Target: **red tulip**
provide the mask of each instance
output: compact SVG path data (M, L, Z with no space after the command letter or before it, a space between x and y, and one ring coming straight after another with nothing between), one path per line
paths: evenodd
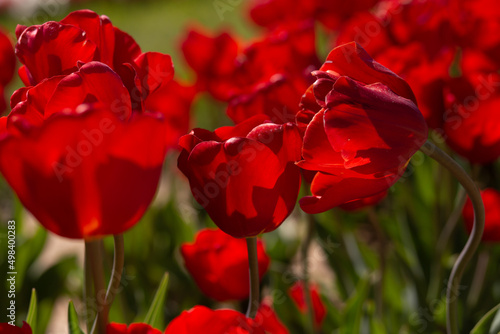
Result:
M32 330L30 326L25 322L23 320L23 324L22 328L17 327L9 324L10 323L0 323L0 333L3 334L32 334Z
M204 229L197 234L194 244L183 244L181 247L181 253L184 259L186 267L204 294L217 301L238 300L242 300L248 298L249 294L249 280L247 246L245 240L234 238L218 229L213 230L209 229ZM259 278L261 279L267 270L269 266L270 259L265 252L262 241L259 238L257 247L259 266Z
M186 38L182 43L181 48L187 63L193 69L197 76L197 85L199 90L204 91L206 90L216 98L220 100L226 101L230 96L227 85L237 67L237 56L240 48L237 41L228 33L224 32L215 37L209 36L195 30L190 30Z
M346 202L374 195L387 189L398 180L404 171L411 157L427 139L427 127L423 118L415 103L415 98L408 84L402 79L389 70L373 60L358 44L352 43L335 48L319 71L313 72L317 79L315 83L306 93L301 103L303 109L297 118L300 127L305 130L302 152L303 160L297 164L307 170L318 171L311 185L312 196L305 197L300 200L301 208L308 213L319 213L330 209Z
M182 45L182 49L187 62L197 72L197 86L200 91L206 91L216 98L229 103L227 111L228 116L237 124L257 114L265 114L275 123L283 123L294 121L302 93L311 84L309 74L310 70L319 66L316 49L314 25L310 22L301 22L287 25L248 45L245 49L241 50L235 38L226 33L211 37L192 30Z
M119 76L107 66L98 62L91 62L84 65L76 72L66 76L53 77L17 95L19 102L9 116L0 119L0 170L23 204L48 230L65 237L74 238L89 238L124 232L138 221L150 203L155 193L166 152L165 135L165 123L158 114L133 112L129 95Z
M486 242L500 242L500 192L492 188L488 188L480 192L484 204L486 217L485 222L485 228L481 239ZM463 209L462 213L467 231L470 233L472 229L474 220L474 212L471 200L468 198Z
M255 320L247 317L236 311L227 309L215 310L215 311L203 306L196 306L190 310L182 312L180 316L171 321L165 330L165 334L197 334L201 333L208 334L279 334L286 334L288 333L275 317L274 313L262 313L265 312L261 308ZM261 321L265 315L270 320Z
M151 93L170 81L173 75L173 68L170 56L153 52L142 53L139 46L132 37L112 25L111 21L105 16L100 16L91 10L80 10L71 13L65 18L59 22L52 21L29 27L19 26L15 29L18 40L16 47L16 54L23 65L19 70L19 74L25 85L36 85L44 79L60 75L66 75L78 70L82 63L97 61L105 64L118 73L129 91L133 109L142 110L144 99Z
M445 102L446 108L444 128L444 132L447 144L455 151L473 163L488 163L500 158L500 116L496 111L500 106L500 74L493 72L475 72L473 73L465 73L462 77L451 80L445 90Z
M293 210L300 186L300 171L293 163L299 159L301 140L297 127L290 123L280 125L269 123L261 124L266 120L266 116L256 116L233 127L222 127L213 132L201 129L196 129L180 139L182 150L178 160L178 168L188 177L193 195L199 204L203 206L217 226L225 232L236 238L250 237L276 229Z
M325 318L327 313L325 305L322 301L318 291L318 287L314 284L310 284L309 287L312 304L313 311L315 324L317 328L321 328L321 326ZM297 281L289 290L289 294L292 299L298 308L300 312L305 313L307 312L307 307L305 299L304 288L302 281Z
M303 92L312 82L308 72L320 65L316 52L314 25L309 22L305 23L289 25L270 34L263 39L255 42L245 49L241 56L243 60L233 75L227 86L237 87L237 89L232 88L232 92L227 110L228 116L237 124L257 114L266 114L272 122L279 123L293 122L299 110L298 106Z
M6 110L7 105L5 101L4 93L5 87L12 79L14 74L16 65L16 61L14 52L14 48L10 39L6 33L0 28L0 115Z
M159 334L163 333L160 330L152 328L150 325L142 323L134 323L128 326L125 324L111 323L107 325L106 334Z

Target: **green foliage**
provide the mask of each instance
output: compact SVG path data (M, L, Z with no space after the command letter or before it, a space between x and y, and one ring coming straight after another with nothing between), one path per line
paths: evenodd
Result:
M148 312L143 322L150 325L155 328L161 329L165 327L165 324L162 317L165 300L167 292L169 275L165 273L156 293L152 303Z
M83 331L80 329L79 324L79 320L78 315L75 309L74 305L72 301L70 301L68 307L68 326L69 334L83 334Z
M27 316L26 321L30 326L32 330L32 334L36 334L37 316L37 303L36 290L32 288L32 293L31 297Z

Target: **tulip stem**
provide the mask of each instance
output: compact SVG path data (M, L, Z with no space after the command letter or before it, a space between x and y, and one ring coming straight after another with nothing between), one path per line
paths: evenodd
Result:
M419 149L424 153L441 164L451 172L458 180L464 188L472 202L474 209L474 224L469 238L452 269L447 286L446 302L448 307L446 312L447 324L447 334L458 334L458 305L459 287L462 276L468 263L471 259L480 244L485 222L485 214L484 207L479 190L474 182L457 162L429 141L428 141Z
M85 318L87 333L90 333L92 328L93 322L91 310L93 309L93 305L92 301L93 295L92 288L93 290L92 276L89 257L88 251L88 247L85 246L84 269L84 289L85 307L86 305L85 314Z
M255 318L259 305L259 271L258 264L257 241L257 237L250 237L246 238L248 255L249 267L249 282L250 288L249 301L247 310L246 315L249 318Z
M309 282L309 255L308 257L309 250L313 237L315 229L315 220L313 215L309 214L306 221L307 225L306 235L301 248L303 290L306 307L307 315L307 323L310 334L316 332L314 325L314 313L311 296Z
M119 288L123 271L124 265L124 243L123 234L114 235L114 255L113 266L104 304L104 312L105 319L108 319L110 307Z
M86 254L88 255L88 259L91 270L94 286L95 306L97 309L97 315L92 329L89 333L94 333L97 329L97 333L101 334L105 334L108 320L104 312L105 298L105 288L103 267L102 263L101 240L95 240L91 241L85 241Z

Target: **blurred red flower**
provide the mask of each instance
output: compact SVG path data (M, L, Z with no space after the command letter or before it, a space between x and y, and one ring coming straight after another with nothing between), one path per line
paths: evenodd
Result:
M482 238L483 241L490 242L500 242L500 192L492 188L488 188L481 191L481 196L484 204L486 217L485 222L485 226ZM467 231L470 233L472 229L474 221L474 211L472 201L468 198L463 209L462 213Z
M219 128L213 132L201 129L195 129L189 134L181 138L179 144L183 148L178 160L178 168L188 177L193 195L199 204L203 206L217 226L226 233L238 238L255 236L264 232L269 232L277 228L291 212L294 208L300 186L300 171L294 164L300 157L301 140L297 127L291 123L280 125L266 122L267 116L259 115L237 125Z
M129 325L123 324L113 323L107 324L106 334L160 334L163 332L150 326L150 325L142 323L134 323Z
M477 52L464 52L461 64L462 76L451 79L444 91L444 98L446 109L444 116L444 136L448 145L459 154L471 162L485 164L500 158L500 115L494 111L500 108L500 76L497 65L482 54Z
M324 24L328 28L333 30L338 28L339 24L350 18L353 15L360 12L368 12L379 0L355 0L351 1L335 0L317 0L296 2L291 5L287 0L255 0L251 2L250 16L255 23L268 29L272 29L284 23L308 20L317 20Z
M217 99L228 103L227 114L237 124L257 114L266 114L271 121L280 124L293 121L296 114L302 93L311 83L309 72L319 65L316 49L314 26L311 21L286 25L253 42L244 48L230 34L226 33L213 37L191 29L182 45L182 49L186 60L197 76L197 86L200 91L207 91Z
M330 209L346 202L374 195L387 189L399 179L412 156L427 139L427 126L422 115L415 104L415 98L408 84L395 74L375 61L357 44L351 43L336 48L330 53L325 63L319 71L313 72L317 79L313 86L308 89L301 103L303 109L296 118L300 127L304 132L304 140L302 152L303 160L297 164L307 170L318 171L311 185L312 196L303 197L300 201L301 208L308 213L319 213Z
M315 323L316 327L320 328L326 316L327 312L326 308L320 297L319 293L318 288L315 284L309 284L309 288L310 292ZM300 311L300 312L305 313L307 312L307 305L305 300L304 287L304 281L298 281L288 291L290 296Z
M264 309L260 308L255 319L248 318L244 315L236 311L227 309L213 310L203 306L196 306L190 310L182 312L179 316L170 322L165 331L165 334L200 334L198 333L210 334L288 334L287 330L284 328L270 308Z
M35 86L21 88L11 97L12 113L0 119L0 170L23 204L48 230L65 237L85 239L124 232L139 220L152 200L157 187L166 151L176 141L167 134L171 127L165 118L169 119L169 108L155 108L154 95L163 93L173 75L173 66L169 56L155 53L140 53L140 49L130 36L113 27L107 18L90 11L79 11L69 14L61 23L49 22L39 26L17 27L19 39L15 50L24 65L20 72L24 79ZM154 111L145 110L149 97L153 98L148 104ZM173 103L178 103L181 94L177 94Z
M4 94L5 87L13 78L16 66L16 59L13 45L9 37L3 29L0 29L0 114L3 114L7 107Z
M249 280L247 246L245 240L234 238L218 229L204 229L197 233L194 243L190 244L183 244L180 250L183 257L186 267L204 294L217 301L238 300L242 300L248 298L249 294ZM257 247L259 268L259 277L262 278L269 266L270 260L265 251L262 240L258 239Z
M0 333L5 334L32 334L32 330L30 326L25 322L23 320L23 324L22 328L17 327L9 324L7 323L0 323Z
M237 40L232 37L228 32L222 32L217 36L213 36L191 29L182 43L181 47L185 60L195 73L197 78L196 86L199 91L207 91L217 99L224 101L228 99L231 93L228 90L227 83L231 78L237 66L237 57L240 50L240 46Z

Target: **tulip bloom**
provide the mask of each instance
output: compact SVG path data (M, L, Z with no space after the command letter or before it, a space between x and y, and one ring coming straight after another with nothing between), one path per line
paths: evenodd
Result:
M317 286L313 284L309 284L311 298L315 324L316 328L320 328L325 318L327 313L326 308L320 297ZM298 281L288 291L290 296L301 313L307 313L307 306L305 300L304 287L302 281Z
M267 119L263 114L252 118L233 127L223 127L211 132L201 129L195 129L189 134L181 138L179 143L182 149L178 162L179 169L188 177L192 193L199 204L203 206L217 226L223 231L235 238L252 237L264 232L269 232L277 228L293 210L300 186L300 171L294 164L300 157L301 140L297 127L290 123L281 125L263 122Z
M323 212L346 202L374 195L387 189L398 180L404 171L411 157L427 140L427 126L423 117L416 105L414 95L406 82L389 70L376 62L357 44L351 43L336 48L330 53L325 63L319 71L312 72L318 80L307 91L301 102L302 108L296 119L304 135L302 152L303 160L297 163L301 168L318 172L314 178L311 187L312 196L305 197L300 200L301 208L308 213L316 213Z
M218 229L204 229L197 234L194 244L183 244L180 250L185 262L186 267L204 294L217 301L238 300L242 300L248 298L249 294L249 282L247 246L245 240L234 238ZM262 240L258 240L257 247L259 266L259 278L261 279L269 267L270 260L265 252Z
M256 334L287 334L288 332L279 321L272 310L267 307L264 310L261 306L255 319L248 318L244 315L236 311L227 309L215 310L215 311L203 306L196 306L190 310L183 312L168 325L164 334L197 334L201 333L210 334L218 334L222 333L229 334L247 333Z
M152 328L150 325L142 323L134 323L128 326L125 324L111 323L107 325L106 334L159 334L163 333L160 330Z
M484 204L486 217L485 220L485 228L481 239L486 242L500 242L500 192L492 188L488 188L480 192ZM471 200L468 198L463 209L462 213L467 231L470 233L472 229L474 220L474 212Z
M23 321L23 325L22 328L21 328L11 325L7 323L0 323L0 333L11 334L32 334L32 330L31 328L27 323Z
M107 66L99 62L91 62L82 66L77 72L44 80L39 84L16 96L20 100L9 116L0 119L0 170L23 204L39 221L47 229L59 235L70 238L88 238L121 233L134 225L143 214L154 196L161 172L166 151L165 134L165 123L159 114L133 112L128 92L119 76Z
M79 10L71 13L59 22L50 21L43 24L27 27L18 25L16 29L16 35L18 39L16 46L16 54L23 65L19 70L19 75L26 86L33 86L48 78L61 75L66 75L78 70L82 63L98 61L108 66L120 76L129 93L132 103L133 110L143 110L144 102L148 95L169 82L173 76L173 68L170 56L154 52L142 53L141 48L131 36L112 25L108 17L99 15L89 10Z
M445 91L445 101L447 109L446 118L444 125L444 132L447 144L455 151L472 163L484 164L492 162L500 157L500 116L495 112L500 106L500 92L498 88L500 84L500 74L493 72L471 73L452 80Z

